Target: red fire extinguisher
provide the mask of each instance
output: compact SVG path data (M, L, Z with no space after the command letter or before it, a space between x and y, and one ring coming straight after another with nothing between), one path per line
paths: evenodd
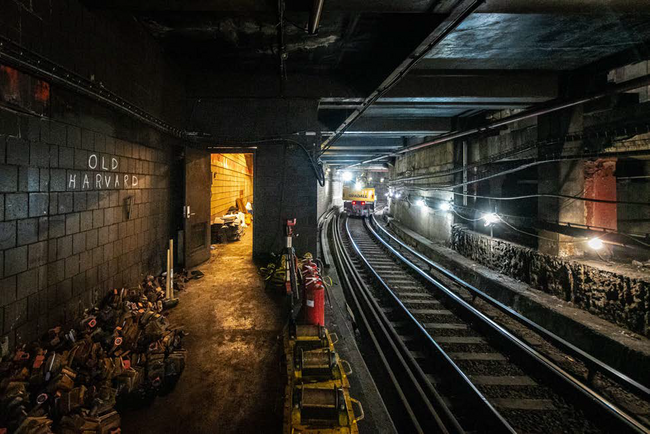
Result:
M305 283L304 311L307 324L314 325L324 326L324 303L325 299L324 294L325 291L323 283L320 277L314 276L312 277L307 277Z

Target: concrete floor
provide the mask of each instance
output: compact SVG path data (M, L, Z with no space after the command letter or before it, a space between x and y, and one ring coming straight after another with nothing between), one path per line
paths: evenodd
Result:
M124 434L183 433L266 433L281 432L284 378L280 362L281 349L279 336L284 325L280 298L266 292L251 257L252 241L252 228L248 228L241 241L225 245L217 245L208 262L196 268L205 273L204 279L191 281L179 296L180 304L169 314L172 324L183 326L188 333L185 342L188 353L187 365L175 390L166 396L158 397L148 408L122 413Z

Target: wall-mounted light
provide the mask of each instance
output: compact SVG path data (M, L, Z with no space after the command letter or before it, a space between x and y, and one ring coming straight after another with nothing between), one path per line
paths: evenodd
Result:
M603 241L599 238L591 238L587 243L587 244L590 248L594 250L598 250L602 249L604 245Z
M426 203L424 199L419 199L416 201L416 205L420 207L425 207L426 205Z
M359 190L363 189L363 184L361 182L357 181L355 184L355 190Z
M398 199L401 197L401 193L400 192L396 192L398 193L395 193L395 198Z
M486 213L488 214L484 214L481 218L484 222L484 226L489 226L499 221L499 218L497 214L493 213Z
M380 178L380 183L383 183L385 179L386 178L381 177L383 178Z
M352 180L352 173L348 171L344 171L341 176L342 176L342 180L345 182L348 182Z
M373 180L372 179L374 178L370 177L368 179L369 182Z
M452 206L450 202L441 202L439 205L439 209L443 211L448 211L452 209Z

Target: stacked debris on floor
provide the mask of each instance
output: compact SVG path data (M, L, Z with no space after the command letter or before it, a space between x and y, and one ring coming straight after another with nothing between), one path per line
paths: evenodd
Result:
M51 330L37 342L23 346L0 363L0 433L35 434L59 433L66 434L115 434L120 432L120 417L115 407L126 408L146 403L162 392L173 388L184 368L186 355L182 345L184 333L181 329L172 327L164 315L165 292L159 280L150 276L139 288L115 290L97 307L88 312L70 327L57 327Z
M235 207L230 207L227 214L220 217L215 217L212 222L211 227L211 243L213 244L234 242L239 241L245 232L245 228L251 224L252 215L249 213L253 210L245 207L242 202L241 208ZM250 202L246 205L250 206Z

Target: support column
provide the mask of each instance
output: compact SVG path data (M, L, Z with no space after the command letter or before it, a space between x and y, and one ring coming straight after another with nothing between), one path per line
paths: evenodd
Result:
M616 201L617 197L617 191L615 171L616 169L616 159L597 159L599 160L585 162L585 190L584 197L595 199ZM586 224L590 226L602 227L614 230L617 230L617 204L593 202L585 202Z
M584 162L572 161L552 162L538 166L538 193L559 194L573 196L584 196L585 187ZM574 108L540 117L538 121L538 136L540 140L562 137L569 132L583 130L583 114L582 105ZM553 222L569 222L586 225L584 201L553 198L539 198L538 207L538 215L540 219ZM539 231L540 238L538 244L539 251L546 254L564 257L581 255L583 246L577 243L572 243L573 237L546 231ZM561 145L554 150L558 153L562 153L565 148L574 148L582 144L578 142L572 142ZM546 158L550 155L540 155L541 158Z

